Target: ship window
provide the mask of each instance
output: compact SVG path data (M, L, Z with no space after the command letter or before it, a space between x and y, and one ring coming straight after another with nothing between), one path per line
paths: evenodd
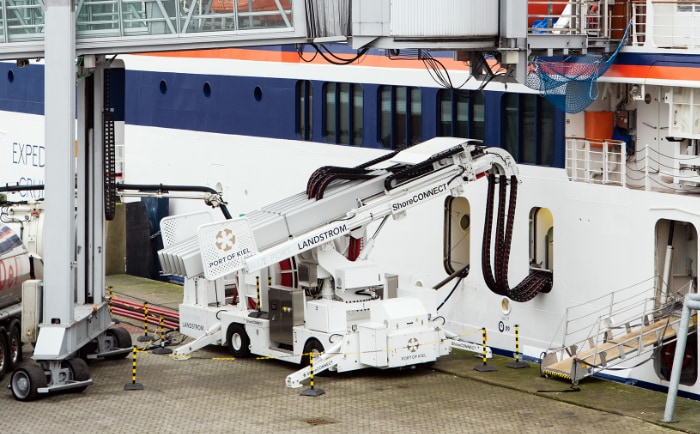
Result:
M553 270L553 248L554 244L553 235L553 217L551 211L546 208L534 207L530 212L530 227L529 248L530 268L536 269Z
M700 5L697 5L697 3L694 7L693 4L697 0L678 0L677 9L677 11L682 12L693 12L693 7L696 13L700 11Z
M379 86L379 126L380 135L379 140L383 147L391 149L402 149L420 142L422 138L422 102L420 89L414 87L392 86Z
M502 135L502 144L505 149L510 152L518 163L527 163L550 166L554 163L554 119L555 111L553 105L540 96L528 94L513 94L504 95Z
M308 80L299 80L296 84L296 132L298 137L303 140L312 140L312 91L311 82Z
M362 88L359 84L337 83L328 83L324 85L323 93L324 103L324 138L326 142L333 143L356 145L362 145L363 127L363 97Z
M439 126L438 135L471 138L484 140L484 101L482 93L444 89L439 91L438 95L439 105Z
M444 250L443 254L445 271L450 274L467 266L470 264L470 205L467 199L463 197L451 197L446 198L444 210L444 239L443 246Z

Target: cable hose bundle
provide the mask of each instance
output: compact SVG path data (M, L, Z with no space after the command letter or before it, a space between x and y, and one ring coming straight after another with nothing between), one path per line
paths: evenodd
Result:
M306 194L309 199L314 198L318 200L322 199L326 189L333 180L349 180L368 179L377 176L366 168L371 167L376 164L387 160L395 156L399 151L395 151L381 156L377 158L361 164L353 168L334 166L324 166L314 171L307 182Z
M494 269L491 263L492 228L493 224L494 198L496 179L495 174L489 174L484 233L482 249L482 267L484 280L489 289L496 294L504 296L518 302L531 301L539 292L548 293L552 287L552 273L540 270L532 270L515 288L510 288L508 280L508 270L517 195L517 178L513 175L510 180L510 192L507 209L506 205L506 197L508 185L506 176L501 175L499 179L499 200L495 239Z

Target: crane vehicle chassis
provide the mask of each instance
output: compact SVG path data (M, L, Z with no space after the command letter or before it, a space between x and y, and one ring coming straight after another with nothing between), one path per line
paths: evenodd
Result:
M438 315L436 291L424 287L402 285L398 276L385 273L369 257L374 241L388 219L402 219L414 207L431 200L459 192L464 183L473 181L488 172L515 178L517 170L510 155L501 149L484 148L479 141L443 137L433 139L397 153L391 153L355 168L321 167L311 177L305 191L236 219L211 222L207 214L195 213L166 217L161 224L165 248L158 253L164 273L180 275L185 278L184 299L180 307L180 331L194 340L175 350L175 356L184 356L209 344L227 345L235 357L255 355L268 356L302 364L303 368L286 379L287 387L298 387L311 375L310 358L317 356L313 368L315 373L330 369L340 372L370 367L393 368L431 363L454 347L481 352L482 346L465 340L444 328L444 319ZM377 228L371 237L367 234L373 222ZM466 270L459 270L452 278L463 276Z

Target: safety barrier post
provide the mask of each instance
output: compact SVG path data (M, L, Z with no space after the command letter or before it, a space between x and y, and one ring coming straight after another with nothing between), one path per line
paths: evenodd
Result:
M310 373L310 388L305 390L300 393L300 395L305 396L313 396L311 397L320 396L326 392L322 389L314 389L314 369L313 364L314 354L313 352L308 354L310 363L309 365Z
M506 364L507 367L516 369L529 367L528 363L520 360L519 343L519 325L515 323L515 362L513 362Z
M256 303L255 310L254 312L250 312L249 316L253 318L257 318L261 316L262 314L261 310L260 281L260 277L256 275Z
M261 311L261 305L260 286L260 277L256 275L256 308L259 314Z
M496 371L496 368L490 365L487 365L487 337L486 328L482 328L482 351L483 357L482 355L483 364L477 366L473 369L480 372L487 372Z
M108 307L109 309L110 315L112 314L113 304L113 288L110 284L110 286L108 286L108 291L109 297L108 295L109 301Z
M172 350L168 348L165 347L165 336L164 319L162 315L160 317L160 347L157 348L152 351L155 354L171 354Z
M136 341L143 342L147 342L152 340L155 338L149 333L148 324L148 303L144 301L143 305L144 315L144 334L138 337Z
M143 390L144 388L142 384L136 382L136 377L137 355L137 350L136 346L133 346L132 353L132 382L124 385L124 390Z

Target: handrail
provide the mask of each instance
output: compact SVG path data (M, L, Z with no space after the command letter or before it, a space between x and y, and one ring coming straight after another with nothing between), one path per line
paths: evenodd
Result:
M616 184L625 187L627 182L626 165L627 155L626 142L618 140L604 140L570 137L566 139L566 168L569 179L589 183Z

